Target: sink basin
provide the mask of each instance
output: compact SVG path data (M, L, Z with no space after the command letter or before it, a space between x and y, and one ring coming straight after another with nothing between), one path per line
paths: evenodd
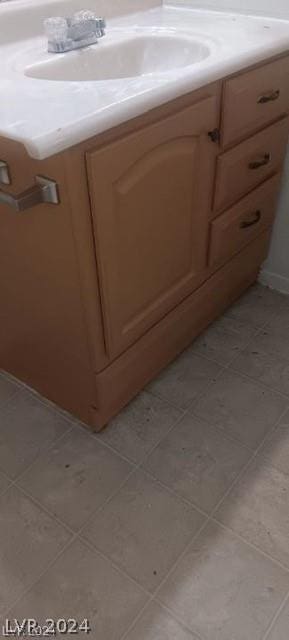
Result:
M171 71L175 69L192 65L209 56L210 48L200 41L186 37L164 34L151 34L149 35L135 35L125 40L117 41L101 40L98 44L88 48L63 54L54 54L52 59L35 64L25 69L25 75L30 77L55 81L101 81L149 75Z

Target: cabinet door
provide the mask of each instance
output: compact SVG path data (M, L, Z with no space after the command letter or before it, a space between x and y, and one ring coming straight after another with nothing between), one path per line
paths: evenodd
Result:
M218 111L218 97L210 96L178 113L157 122L111 144L87 153L87 166L92 205L96 247L107 349L111 356L118 354L133 342L189 294L199 283L206 264L209 212L214 174L215 146L209 139L208 131L217 125Z

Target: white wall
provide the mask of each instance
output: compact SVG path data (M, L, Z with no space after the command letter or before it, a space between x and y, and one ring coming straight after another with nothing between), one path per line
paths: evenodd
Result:
M259 278L261 282L281 292L289 294L289 153L288 151L282 181L282 188L279 200L276 222L275 222L269 255L264 265Z

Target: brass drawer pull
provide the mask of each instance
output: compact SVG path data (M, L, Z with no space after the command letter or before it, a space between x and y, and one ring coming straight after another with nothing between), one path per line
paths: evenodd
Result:
M277 90L261 96L260 96L257 102L259 103L257 104L267 104L265 103L276 101L280 96L280 90Z
M263 157L260 160L252 161L249 163L248 168L251 170L256 170L260 168L269 164L271 160L271 154L269 153L265 153Z
M244 229L252 226L256 224L260 221L261 217L261 212L260 210L256 210L253 215L254 215L254 218L252 220L248 221L244 221L240 223L240 229Z
M24 211L42 203L58 204L60 202L59 197L57 184L52 180L50 180L41 176L35 176L35 185L19 194L15 196L0 190L0 203L7 205L13 208L14 210L19 212Z

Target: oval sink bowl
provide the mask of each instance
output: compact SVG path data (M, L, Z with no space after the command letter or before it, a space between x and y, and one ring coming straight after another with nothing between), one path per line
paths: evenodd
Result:
M173 35L138 35L125 40L114 42L105 41L105 38L92 47L62 54L53 54L53 58L26 68L25 75L30 77L55 81L101 81L134 77L167 72L175 69L192 65L206 58L210 53L209 47L201 42L189 38Z

